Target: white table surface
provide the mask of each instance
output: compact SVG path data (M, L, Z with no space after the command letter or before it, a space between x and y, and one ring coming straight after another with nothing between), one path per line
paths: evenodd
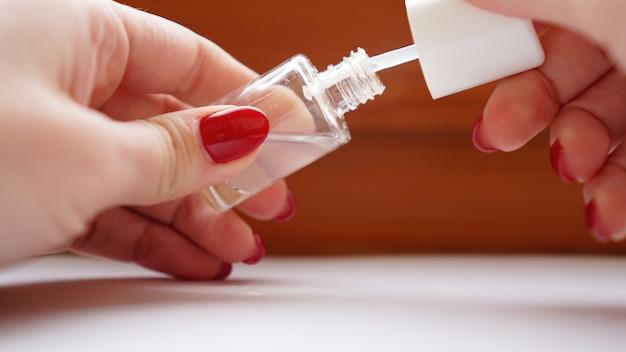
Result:
M230 281L223 283L195 283L174 281L131 265L91 259L62 256L38 259L0 270L0 351L384 351L626 351L626 258L558 257L384 257L313 259L271 259L256 267L238 266Z

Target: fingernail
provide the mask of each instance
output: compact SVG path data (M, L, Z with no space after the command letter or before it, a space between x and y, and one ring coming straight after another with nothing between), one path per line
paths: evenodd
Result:
M594 237L598 242L605 243L609 242L611 239L611 237L604 228L599 221L597 211L597 207L596 202L592 200L586 207L586 218L587 224L592 233Z
M236 107L221 111L205 117L200 120L199 128L203 146L215 163L227 163L241 158L256 150L265 140L269 131L269 124L267 118L263 112L255 108L247 107Z
M483 121L483 117L481 116L476 123L473 129L472 136L472 140L475 147L480 151L484 153L494 153L499 151L498 149L487 144L482 140L481 133L481 129Z
M566 165L564 161L563 153L563 149L561 144L559 140L556 140L551 147L550 156L550 160L552 167L556 173L560 178L566 182L571 183L577 182L576 180L568 170Z
M265 256L266 252L262 239L258 234L254 234L254 236L256 243L256 251L254 255L250 258L249 259L244 261L245 264L250 265L254 265L259 263Z
M213 281L222 281L228 278L232 272L233 267L232 264L228 263L222 263L222 266L219 272L213 277Z
M295 198L292 192L288 191L285 205L282 211L273 220L277 222L287 222L291 220L295 216L296 210L296 203Z

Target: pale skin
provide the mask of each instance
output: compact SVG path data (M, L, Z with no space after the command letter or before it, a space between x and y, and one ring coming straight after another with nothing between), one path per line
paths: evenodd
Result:
M538 25L547 59L542 67L505 80L500 83L487 103L478 137L485 144L498 150L508 152L521 148L543 130L549 128L551 146L560 143L559 174L567 180L583 184L584 200L588 207L587 216L592 233L601 241L618 241L626 238L626 146L623 142L626 130L626 2L619 0L590 1L586 0L469 0L474 4L488 10L514 16L534 19L548 25Z
M217 213L204 202L197 192L243 169L255 158L253 154L228 164L215 164L200 147L196 129L199 118L226 108L206 105L256 76L214 44L169 21L106 0L7 0L0 2L0 72L2 79L0 99L0 209L3 215L0 227L0 263L66 250L129 261L184 279L211 279L220 273L223 263L238 263L255 254L256 246L252 230L235 212ZM585 200L596 202L598 217L613 240L622 239L626 234L626 147L621 143L626 131L626 82L623 75L626 63L626 3L620 0L605 0L600 8L587 0L535 0L517 1L471 0L487 9L557 24L542 36L548 59L543 67L502 81L486 107L479 138L495 149L513 152L550 125L552 140L562 143L563 159L569 174L584 185ZM246 215L266 220L276 217L285 207L288 190L282 181L238 207Z
M219 213L211 209L197 192L243 169L253 160L254 154L226 164L216 164L201 147L197 130L198 119L226 108L206 105L254 78L256 74L209 41L172 22L110 1L69 0L57 1L35 0L0 1L0 49L0 73L3 79L0 85L0 161L0 208L3 213L0 229L0 263L57 251L68 250L137 263L146 267L185 279L211 279L223 274L224 263L238 263L253 257L258 250L252 230L234 211ZM254 218L268 220L278 215L285 206L288 192L285 182L278 182L237 209Z

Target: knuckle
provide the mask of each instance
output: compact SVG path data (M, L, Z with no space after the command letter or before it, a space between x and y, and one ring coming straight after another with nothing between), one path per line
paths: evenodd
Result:
M198 147L191 128L180 115L173 114L165 118L158 118L151 121L158 135L158 142L160 150L158 154L160 158L159 172L156 192L158 196L165 196L171 193L178 187L192 180L194 162L196 151Z

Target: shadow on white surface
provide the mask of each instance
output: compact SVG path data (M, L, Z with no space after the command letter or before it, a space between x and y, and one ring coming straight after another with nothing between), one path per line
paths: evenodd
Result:
M425 258L270 259L259 268L241 268L232 280L222 283L183 282L167 279L146 271L122 264L78 258L48 258L0 274L0 350L91 351L129 350L169 351L175 350L258 351L353 351L433 351L625 351L626 344L626 262L622 260L591 258Z
M166 278L105 278L88 280L90 279L20 284L5 286L0 286L0 301L3 307L0 311L0 328L10 325L14 327L18 324L25 323L55 316L67 316L87 313L96 314L100 311L106 311L124 309L143 309L153 307L163 308L167 306L202 305L220 305L245 302L261 304L265 301L273 299L284 299L279 297L258 296L220 292L213 292L217 287L225 288L230 287L264 285L278 288L290 283L274 280L234 280L217 283L204 282L202 283L182 282Z

